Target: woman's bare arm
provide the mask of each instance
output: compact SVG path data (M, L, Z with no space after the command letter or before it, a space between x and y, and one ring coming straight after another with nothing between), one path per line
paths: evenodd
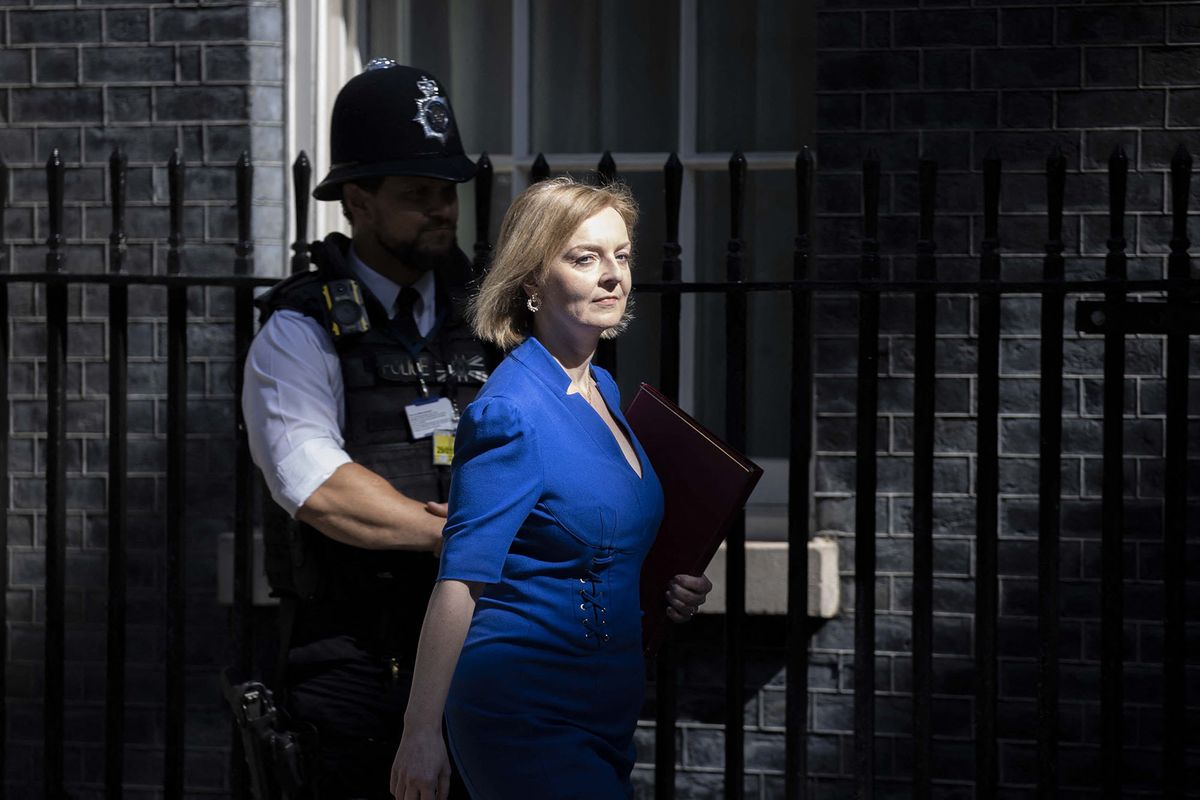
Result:
M450 768L442 737L441 720L449 687L475 608L475 599L481 586L454 580L445 580L437 583L431 596L422 628L408 704L404 718L404 732L394 760L391 776L391 792L399 800L429 800L434 797L445 798L448 792Z

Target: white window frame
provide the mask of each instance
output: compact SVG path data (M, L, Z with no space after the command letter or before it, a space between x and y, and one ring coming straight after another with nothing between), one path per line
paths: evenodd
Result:
M306 150L313 167L313 182L319 181L329 169L329 123L333 101L340 86L361 70L366 57L367 0L296 0L288 3L288 89L287 134L288 158ZM696 214L696 175L700 172L722 172L728 169L729 153L697 152L699 0L679 0L679 48L678 131L675 151L684 168L680 213L681 279L696 280L697 225ZM497 174L510 174L513 197L527 186L532 165L538 154L532 150L531 103L531 0L512 0L511 153L488 152ZM752 499L747 526L775 539L786 529L786 459L761 459L769 474ZM680 405L694 411L696 398L696 296L684 294L681 309ZM613 152L613 157L621 173L661 173L669 152ZM316 238L334 230L348 232L338 204L311 201L309 237ZM408 60L411 5L407 0L394 0L395 48L391 55L403 63ZM751 151L744 153L750 171L789 171L794 168L795 152ZM542 154L555 171L584 171L596 168L602 153L550 153ZM295 238L294 218L288 214L288 243ZM773 549L786 543L761 542Z
M293 193L292 164L302 150L306 153L312 168L311 186L315 186L330 169L330 122L333 104L339 88L362 69L362 24L365 20L365 0L294 0L286 3L286 49L287 71L285 126L286 185L288 189L286 232L288 247L296 237L294 209L290 201ZM340 204L316 201L310 197L308 238L316 238L334 231L349 233L349 228L341 213Z

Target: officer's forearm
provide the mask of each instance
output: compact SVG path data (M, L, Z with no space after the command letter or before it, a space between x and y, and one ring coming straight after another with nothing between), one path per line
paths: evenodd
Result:
M439 548L444 519L426 511L425 501L432 498L410 498L397 491L382 477L358 464L348 463L338 468L298 509L296 518L335 540L353 546L368 549L392 549L434 551Z

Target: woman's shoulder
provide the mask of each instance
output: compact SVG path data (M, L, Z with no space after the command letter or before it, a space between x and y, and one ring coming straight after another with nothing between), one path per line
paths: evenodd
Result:
M492 397L502 397L519 400L529 393L531 389L529 376L526 369L516 360L510 354L494 369L477 396L477 401Z
M494 393L488 394L480 393L462 412L460 426L460 432L463 425L475 430L513 430L525 427L525 421L521 403L506 395Z
M497 366L474 399L464 411L463 416L478 419L486 414L491 416L511 418L515 421L526 416L525 412L533 405L532 400L536 393L536 387L531 384L530 377L520 364L508 356Z

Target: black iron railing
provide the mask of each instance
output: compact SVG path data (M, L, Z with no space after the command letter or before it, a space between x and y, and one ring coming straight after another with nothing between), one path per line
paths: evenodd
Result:
M1000 302L1005 294L1037 294L1041 299L1040 439L1036 779L1039 797L1056 796L1059 770L1059 553L1062 429L1063 322L1069 294L1103 295L1104 301L1077 303L1077 330L1104 335L1104 453L1101 610L1101 764L1095 782L1111 797L1122 788L1122 546L1123 538L1122 431L1125 336L1134 333L1167 334L1167 388L1164 558L1164 793L1175 797L1184 791L1186 720L1186 604L1188 336L1200 333L1197 281L1192 278L1186 229L1192 159L1181 149L1171 165L1173 233L1166 280L1128 280L1124 240L1127 160L1119 149L1110 160L1110 230L1105 279L1066 281L1062 237L1065 158L1055 151L1047 161L1047 235L1042 280L1001 281L999 239L1000 160L988 157L983 170L983 230L978 281L938 281L934 237L937 164L920 162L915 278L903 281L881 278L879 233L880 163L870 155L862 169L863 235L859 277L815 281L810 226L815 167L807 148L796 160L796 224L792 281L747 281L743 232L747 161L737 152L729 162L731 213L723 282L682 282L679 225L683 166L674 154L664 166L665 226L661 281L640 281L637 290L661 295L660 386L669 397L680 394L681 295L723 293L726 329L725 436L734 447L745 449L747 405L747 300L749 292L786 293L792 302L792 340L785 764L787 798L806 798L808 686L807 553L814 412L812 308L816 295L847 292L858 298L853 774L857 797L871 798L875 783L875 613L878 366L881 295L910 295L914 301L912 685L912 794L931 797L936 770L934 755L934 468L936 307L939 295L966 294L978 298L974 735L977 796L994 798L998 793L999 442ZM184 526L188 292L216 285L234 290L234 358L244 355L254 330L252 291L274 280L253 277L250 220L253 171L245 154L237 165L237 237L231 275L193 276L183 270L184 163L177 152L168 165L171 211L166 275L133 275L125 272L125 158L115 151L110 162L112 226L107 274L68 273L62 252L63 164L56 151L46 163L50 228L44 273L0 273L0 385L8 402L8 286L23 283L45 286L47 403L44 747L45 795L58 798L63 791L66 492L65 368L68 284L108 286L109 354L108 597L104 752L106 795L119 798L123 788L127 557L127 425L128 289L134 285L162 286L167 291L167 522L165 532L164 797L181 798L184 791ZM743 686L745 682L745 519L739 515L727 539L725 794L738 799L744 792ZM252 547L256 485L245 437L237 433L234 481L235 554L233 624L238 669L253 670ZM656 663L656 798L674 797L679 653L668 641ZM305 271L310 166L302 153L293 167L297 227L290 268ZM492 164L486 153L479 159L474 264L478 273L487 266ZM0 434L0 502L9 505L8 426ZM8 575L8 519L0 524L0 575ZM618 167L607 152L597 169L600 180L616 180ZM1165 294L1163 303L1125 304L1127 294ZM540 155L530 168L531 181L547 178L550 166ZM6 712L0 712L0 773L4 765ZM7 619L0 603L0 653L5 650ZM615 350L601 354L615 369Z

